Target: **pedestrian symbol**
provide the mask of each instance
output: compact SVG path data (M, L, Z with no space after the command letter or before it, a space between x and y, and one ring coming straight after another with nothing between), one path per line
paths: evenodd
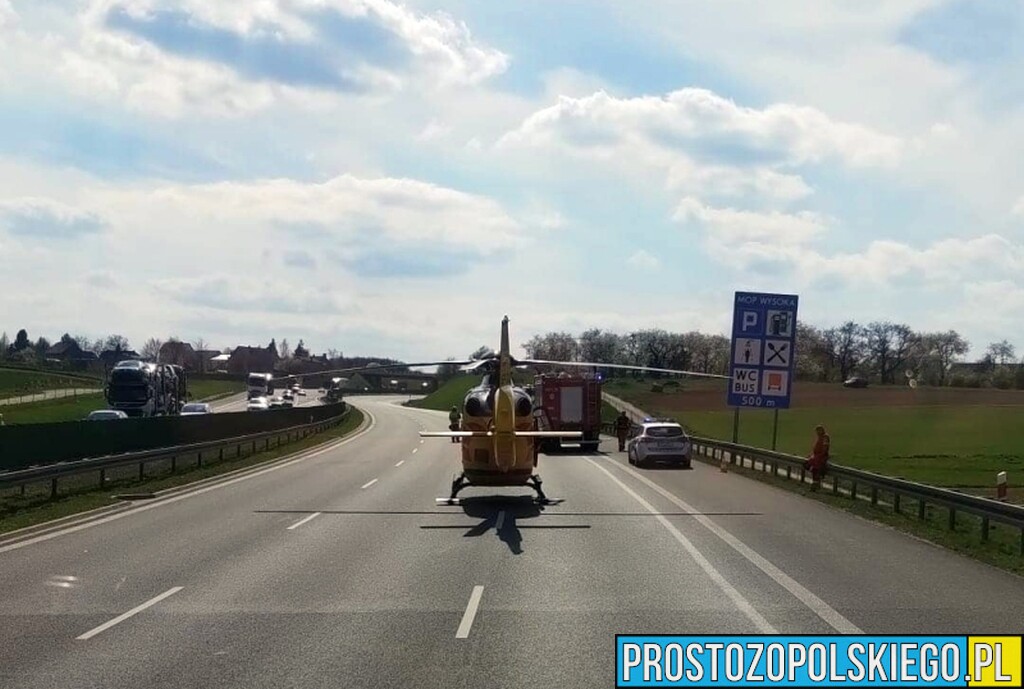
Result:
M765 340L764 365L773 367L786 368L789 366L791 357L791 347L790 342L783 340Z
M761 365L761 339L738 339L735 344L733 362L738 365L753 366L757 366Z

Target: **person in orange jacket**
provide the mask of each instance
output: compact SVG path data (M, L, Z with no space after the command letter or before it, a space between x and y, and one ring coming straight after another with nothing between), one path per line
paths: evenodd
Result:
M816 439L811 454L804 466L811 471L812 478L814 489L820 487L822 477L826 471L830 453L830 437L822 424L815 427Z

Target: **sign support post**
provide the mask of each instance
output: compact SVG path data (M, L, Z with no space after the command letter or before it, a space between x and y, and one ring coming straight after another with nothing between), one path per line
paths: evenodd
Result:
M772 451L776 451L777 443L778 422L779 418L779 409L776 407L773 414L773 423L772 440L771 447Z
M740 411L738 406L734 410L733 428L732 439L732 443L738 444L739 417Z

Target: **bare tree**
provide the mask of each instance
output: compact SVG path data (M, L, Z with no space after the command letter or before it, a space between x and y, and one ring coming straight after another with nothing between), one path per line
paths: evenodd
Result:
M579 358L583 361L610 363L619 363L622 356L622 338L618 334L594 328L586 331L580 335L578 348Z
M131 349L129 341L126 337L118 334L110 334L103 342L102 346L104 350L126 351Z
M574 336L566 332L550 332L542 336L538 335L533 337L530 341L523 345L530 358L564 361L576 361L578 357L578 344Z
M837 347L835 356L840 370L840 375L843 380L847 379L857 368L863 360L868 350L867 337L863 328L853 321L848 321L837 329L836 336Z
M193 346L196 351L197 358L198 358L199 369L201 373L206 373L206 367L207 359L203 352L208 349L208 344L203 337L199 337L194 341Z
M797 326L795 350L795 359L796 375L800 378L807 380L827 380L831 372L831 364L832 358L822 331L817 328L802 321L798 321Z
M163 342L156 338L149 338L142 347L140 354L144 360L157 361Z
M289 344L287 338L283 338L279 346L279 355L281 359L289 359L291 356L291 349Z
M494 355L494 351L489 347L485 345L481 345L469 355L469 360L480 360L490 356Z
M998 362L1001 366L1009 362L1015 361L1015 347L1005 339L1003 341L990 344L987 350L987 354L991 357L993 361Z

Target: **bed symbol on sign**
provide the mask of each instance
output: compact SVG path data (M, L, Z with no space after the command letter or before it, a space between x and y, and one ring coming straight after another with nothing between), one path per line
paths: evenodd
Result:
M783 377L781 373L775 372L769 372L766 377L766 390L773 391L782 391L783 387Z

